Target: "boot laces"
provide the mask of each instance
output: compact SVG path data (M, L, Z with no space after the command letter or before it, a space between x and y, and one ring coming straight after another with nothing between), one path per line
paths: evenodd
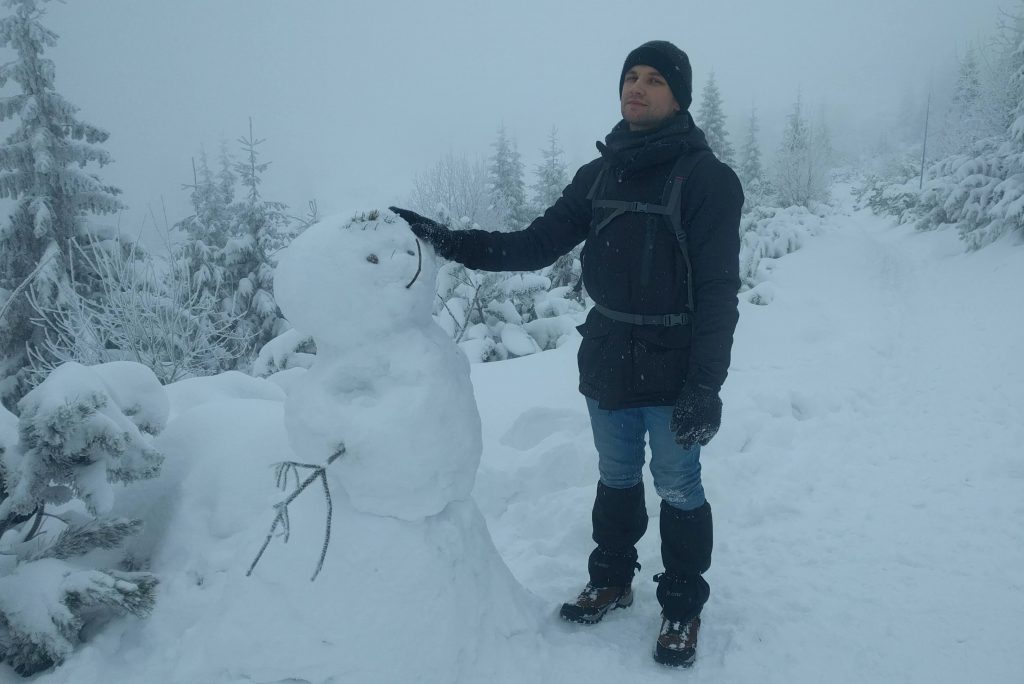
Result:
M689 632L692 621L675 621L665 618L661 631L661 635L664 636L675 632L680 638L686 640L689 636Z

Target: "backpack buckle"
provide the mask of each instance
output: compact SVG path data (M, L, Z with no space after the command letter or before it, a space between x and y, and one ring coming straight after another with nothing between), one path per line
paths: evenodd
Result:
M645 213L649 213L648 208L649 204L640 202L634 202L631 210L635 212Z

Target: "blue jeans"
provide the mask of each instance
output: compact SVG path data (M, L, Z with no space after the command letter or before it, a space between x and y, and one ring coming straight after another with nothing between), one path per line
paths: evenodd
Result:
M636 485L642 481L642 469L645 462L645 435L649 438L652 455L650 469L657 494L669 505L680 510L694 510L705 504L705 493L701 482L700 445L688 450L676 443L670 424L673 406L657 406L611 410L599 409L597 401L587 397L595 445L598 452L600 479L605 486L616 489L625 489Z

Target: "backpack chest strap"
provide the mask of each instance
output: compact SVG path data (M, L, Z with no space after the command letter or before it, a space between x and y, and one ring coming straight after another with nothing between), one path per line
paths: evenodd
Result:
M614 210L594 228L595 235L613 221L624 214L629 212L653 214L663 216L669 216L672 212L672 207L668 205L661 205L639 202L631 202L611 200L592 200L592 207L596 209L610 209Z

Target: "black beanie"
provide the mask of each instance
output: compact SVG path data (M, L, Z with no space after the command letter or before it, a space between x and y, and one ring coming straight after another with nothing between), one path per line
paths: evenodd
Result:
M657 69L666 80L676 100L683 111L688 110L692 100L692 70L687 54L668 41L649 41L630 52L625 60L619 80L619 94L621 94L626 72L635 65L646 65Z

